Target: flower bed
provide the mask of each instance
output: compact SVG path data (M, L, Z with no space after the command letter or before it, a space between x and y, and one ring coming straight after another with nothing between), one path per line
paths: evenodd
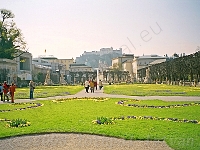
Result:
M192 120L176 118L165 118L161 117L147 116L122 116L118 117L114 117L110 118L104 117L97 117L97 120L93 120L92 123L94 124L98 124L102 125L104 124L108 125L109 124L113 124L115 123L114 120L122 120L129 119L146 120L155 120L170 121L174 122L189 123L200 124L200 121L196 120ZM195 103L179 104L163 106L144 105L132 104L125 104L128 102L140 102L140 100L134 99L130 100L121 100L115 103L122 106L132 107L143 108L176 108L181 107L196 106L200 106L200 103Z
M97 117L97 120L93 120L92 123L95 124L105 125L114 124L115 122L114 123L113 119L105 117Z
M173 105L161 106L146 105L129 104L125 104L130 101L134 101L134 100L121 100L116 103L123 106L133 107L144 108L177 108L181 107L194 106L200 106L200 103L194 103L180 104ZM135 100L135 102L136 101L138 100Z
M108 98L98 97L85 97L81 98L75 97L74 98L70 98L60 99L52 100L52 102L59 103L60 103L73 100L92 100L96 102L105 102L103 101L108 100Z
M0 119L0 121L2 121L7 122L6 126L11 128L24 127L30 126L31 123L28 121L24 119L14 119L12 120L8 119L4 118L6 119Z
M17 108L5 110L0 110L0 112L8 112L16 110L23 110L35 108L43 106L43 104L39 103L13 103L15 104L10 104L10 106L23 105L32 104L32 106L28 106L20 108Z
M158 120L169 121L176 122L189 123L200 124L200 121L196 120L181 119L177 118L166 118L160 117L146 116L129 116L123 117L125 116L122 116L118 117L111 118L114 120L120 120L131 119L146 120Z
M200 121L196 120L181 119L177 118L165 118L161 117L145 116L122 116L118 117L114 117L110 118L104 117L97 117L97 120L93 120L92 123L94 124L98 124L102 125L105 124L103 125L115 124L114 120L123 120L130 119L145 120L154 120L169 121L175 122L186 123L200 124Z

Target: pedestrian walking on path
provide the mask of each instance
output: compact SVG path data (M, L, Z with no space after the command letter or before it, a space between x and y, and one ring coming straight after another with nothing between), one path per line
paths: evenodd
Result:
M91 93L94 93L94 83L93 78L90 82L90 87Z
M94 80L94 87L96 91L97 89L97 82L98 81Z
M86 93L90 93L88 92L89 86L89 81L87 79L84 84Z
M99 80L99 89L101 90L103 86L102 82L103 81Z
M35 87L33 81L31 80L29 84L30 92L30 99L33 99L33 95Z
M14 83L12 83L9 89L10 89L9 92L10 90L11 99L11 103L14 103L14 97L15 89L16 87Z
M8 94L9 90L9 84L8 86L7 81L4 81L3 88L4 100L3 100L5 103L5 96L7 99L8 102L9 100Z
M3 101L3 87L1 82L0 84L0 91L1 101Z

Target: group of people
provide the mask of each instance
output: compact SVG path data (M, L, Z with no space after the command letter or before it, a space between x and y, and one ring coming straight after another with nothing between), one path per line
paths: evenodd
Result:
M10 85L9 86L5 80L3 84L0 83L0 89L1 101L5 102L5 100L9 101L9 95L11 98L11 103L14 103L14 95L16 87L14 83L13 83Z
M87 80L86 80L84 85L85 87L86 93L89 93L89 88L92 94L93 93L94 93L95 88L97 91L97 81L92 79L91 81ZM101 90L103 86L102 83L102 82L103 81L99 80L99 89Z
M3 84L0 83L0 91L1 101L5 102L5 100L9 101L9 97L11 97L11 103L14 103L14 94L16 90L14 89L16 89L16 85L13 83L10 85L9 86L5 80ZM94 93L95 88L97 91L97 81L92 79L91 81L87 80L86 79L84 86L85 84L86 93L89 93L89 88L92 94L93 93ZM31 80L29 84L30 92L30 99L33 99L33 95L35 87L34 82ZM101 90L103 86L101 80L99 80L99 89Z
M9 103L9 97L11 97L11 103L14 103L14 94L16 90L16 85L13 83L10 85L7 84L7 81L4 81L3 85L1 82L0 85L0 91L1 101L5 102L7 100ZM33 94L35 87L34 82L31 80L29 84L30 92L30 99L33 99Z

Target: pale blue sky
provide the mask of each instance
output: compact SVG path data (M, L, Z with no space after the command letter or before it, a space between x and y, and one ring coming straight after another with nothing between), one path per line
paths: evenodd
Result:
M45 54L44 51L46 48L48 55L53 55L59 58L74 58L81 55L85 51L99 50L104 47L112 47L116 49L122 48L124 53L132 53L136 55L151 54L157 54L162 56L165 54L171 55L174 53L183 53L190 54L195 52L197 46L200 46L200 0L0 0L0 8L11 10L15 15L14 21L16 22L17 27L21 29L27 43L27 46L34 57Z

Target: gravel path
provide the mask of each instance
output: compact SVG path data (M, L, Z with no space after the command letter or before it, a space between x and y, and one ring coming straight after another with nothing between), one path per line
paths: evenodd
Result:
M139 141L127 140L110 137L100 136L96 135L82 134L75 134L71 133L67 134L61 133L54 133L50 134L36 135L25 136L13 137L5 139L1 139L0 142L0 149L3 150L84 150L82 149L89 150L173 150L163 141Z
M200 96L134 96L120 95L120 93L113 92L113 94L107 94L102 91L104 90L95 90L95 92L93 93L85 93L85 90L83 90L74 95L59 96L44 98L35 98L34 100L26 99L15 99L16 104L17 103L24 102L32 102L38 100L50 100L66 98L71 98L78 97L76 98L87 97L99 97L122 98L129 98L141 100L153 100L157 99L165 101L192 101L190 102L196 101L200 101ZM0 104L2 104L5 102L0 101Z

